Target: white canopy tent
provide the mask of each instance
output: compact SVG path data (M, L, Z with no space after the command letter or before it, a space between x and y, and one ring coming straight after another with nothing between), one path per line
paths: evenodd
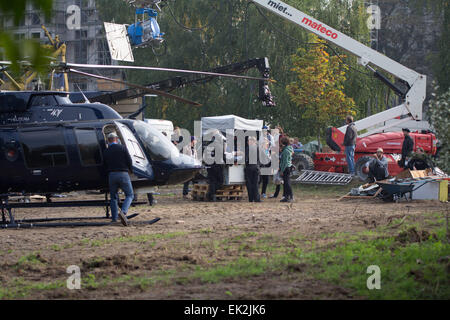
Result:
M225 133L227 129L241 130L262 131L263 124L263 120L252 120L243 118L233 115L223 115L225 116L205 117L201 117L202 134L211 129L216 129L220 131Z
M226 116L204 117L201 118L202 135L213 132L217 130L223 134L226 134L228 130L241 130L258 132L262 132L263 120L252 120L243 118L233 115L224 115ZM244 164L225 165L223 169L224 179L224 185L245 184ZM227 140L223 137L225 142Z

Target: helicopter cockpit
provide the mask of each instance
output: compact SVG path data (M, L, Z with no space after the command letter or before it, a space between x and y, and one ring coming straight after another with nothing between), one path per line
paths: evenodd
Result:
M148 153L152 160L159 161L164 161L169 159L179 157L179 152L169 139L160 132L152 127L148 124L142 121L134 121L133 124L135 130L140 139L141 140L146 151Z
M118 135L120 143L126 147L133 161L133 171L137 178L148 177L153 177L157 180L168 180L170 182L181 181L185 181L199 170L202 166L198 160L186 155L180 153L170 140L160 132L145 122L138 120L118 120L103 127L103 133L105 140L109 133L114 132Z
M139 138L142 142L144 148L152 160L166 162L176 166L181 169L192 169L196 167L200 168L202 166L200 161L196 159L181 153L179 151L173 144L170 139L154 128L149 124L143 121L135 120L133 122L133 126Z

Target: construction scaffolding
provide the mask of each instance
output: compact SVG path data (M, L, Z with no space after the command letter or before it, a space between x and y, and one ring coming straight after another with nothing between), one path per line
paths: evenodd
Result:
M12 16L5 16L0 11L0 26L14 34L15 40L28 39L38 39L43 43L48 43L48 39L42 27L44 24L53 38L58 35L60 40L65 43L67 47L66 56L68 62L78 63L97 64L109 65L114 63L111 59L104 32L103 23L100 19L96 6L95 0L54 0L51 19L46 19L44 13L32 3L27 3L26 12L18 27L13 27ZM80 90L92 91L98 91L98 84L96 80L88 79L75 75L70 74L69 77L70 91L77 91L79 86ZM117 78L123 78L120 71L103 70L97 72L103 76ZM102 90L108 89L105 84L101 84ZM77 22L74 26L73 21ZM27 89L33 89L31 86Z

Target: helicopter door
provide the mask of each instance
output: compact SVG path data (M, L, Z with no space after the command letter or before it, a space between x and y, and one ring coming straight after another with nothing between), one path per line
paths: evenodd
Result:
M116 122L116 125L119 130L122 137L122 141L125 145L129 152L133 162L133 168L138 169L138 173L142 173L148 176L153 177L153 172L150 164L139 143L132 132L126 125Z

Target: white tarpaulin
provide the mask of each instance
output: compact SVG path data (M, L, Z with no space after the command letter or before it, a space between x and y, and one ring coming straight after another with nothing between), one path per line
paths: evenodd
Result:
M241 130L262 131L263 124L263 120L252 120L243 118L233 115L224 115L226 116L204 117L201 118L202 134L211 129L216 129L221 131L225 133L227 129Z

